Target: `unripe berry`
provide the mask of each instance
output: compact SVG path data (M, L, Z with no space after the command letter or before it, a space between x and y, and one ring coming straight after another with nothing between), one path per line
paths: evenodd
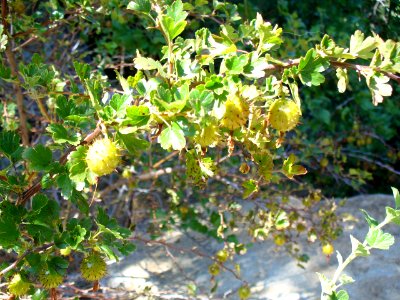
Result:
M218 264L215 263L211 264L208 268L208 272L213 276L217 276L220 272L220 268Z
M268 117L269 122L271 127L282 132L290 131L298 124L301 112L298 106L294 101L283 99L279 99L272 104L269 110Z
M39 280L42 284L44 288L49 289L55 288L59 286L63 281L63 276L55 272L50 272L48 269L44 268L39 272Z
M333 254L334 250L334 248L332 244L328 243L324 245L323 244L322 250L323 254L325 254L327 256L331 256Z
M243 285L245 286L241 286L238 290L238 293L239 297L241 300L245 300L249 298L251 296L251 292L249 287L247 285Z
M89 148L87 152L86 158L86 162L90 170L97 175L100 176L106 175L112 173L119 164L121 160L120 157L120 151L116 144L112 141L108 139L99 139L94 142Z
M85 279L89 281L95 281L100 279L104 277L107 271L107 268L106 263L103 257L100 253L96 252L92 252L86 257L83 260L80 267L82 276Z
M223 263L226 262L229 257L229 254L227 250L226 249L223 249L219 250L216 254L216 258L219 262Z
M278 246L283 246L286 242L286 237L282 235L276 235L274 238L274 243Z
M29 290L31 285L29 282L22 278L20 274L16 273L11 280L8 285L8 292L16 296L22 296L28 293Z
M236 95L225 102L225 112L223 117L221 121L222 126L227 128L231 130L234 130L243 126L247 122L249 114L249 107L247 103Z

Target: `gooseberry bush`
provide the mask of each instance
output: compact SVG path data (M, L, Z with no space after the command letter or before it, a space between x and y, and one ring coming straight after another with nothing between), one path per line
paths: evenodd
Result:
M213 280L224 270L230 270L243 284L237 292L241 300L250 297L250 286L240 277L239 266L233 270L226 266L235 256L244 254L249 244L239 239L235 232L239 229L245 230L253 241L271 239L303 265L309 257L300 251L296 241L305 237L311 242L320 241L324 255L333 254L332 241L341 233L340 220L335 214L336 204L311 185L302 184L302 177L308 173L300 157L309 149L293 146L296 130L302 126L302 106L313 99L301 97L309 89L321 89L331 71L335 73L338 95L346 92L352 84L365 85L369 90L373 105L379 105L394 92L391 85L400 83L400 43L374 34L367 36L358 30L341 46L327 34L298 57L280 56L285 45L283 29L266 21L259 12L251 21L242 19L235 4L216 1L147 0L125 1L2 1L0 86L3 97L0 142L0 250L7 256L0 274L7 282L7 292L16 297L28 294L38 299L57 298L64 280L70 265L77 260L83 279L93 283L93 292L100 289L99 281L106 273L106 259L116 260L134 251L136 243L164 243L162 234L177 228L199 232L224 245L210 258L209 274ZM362 249L364 254L372 248L383 249L390 245L379 224L369 217L370 231L364 243L353 242L353 254L343 263L339 258L339 274L331 281L323 277L323 297L346 299L343 292L336 293L340 272ZM79 47L82 41L105 46L96 48L90 62L85 54L88 49ZM388 216L383 223L398 222L399 211L388 208ZM116 71L115 80L106 76L107 65ZM350 83L351 73L358 75L358 81ZM118 57L119 62L111 61L104 54ZM245 201L252 204L250 209L244 207ZM321 160L321 168L328 166Z

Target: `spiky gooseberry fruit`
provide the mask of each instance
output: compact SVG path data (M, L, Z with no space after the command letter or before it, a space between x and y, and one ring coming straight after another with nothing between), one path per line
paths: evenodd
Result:
M214 263L212 264L208 267L208 271L210 275L215 276L217 276L220 272L220 268L218 264Z
M216 254L216 258L219 262L223 263L227 261L229 257L229 254L227 250L226 249L223 249L219 250Z
M331 256L333 254L334 250L334 248L332 244L328 243L322 246L322 250L323 254L327 256Z
M282 132L290 131L298 124L301 113L300 109L297 104L293 101L284 99L279 99L272 104L269 110L268 117L269 122L272 128Z
M235 95L230 99L225 102L225 112L222 118L221 122L222 126L232 130L239 128L244 125L247 121L249 116L249 106L244 100L239 97Z
M44 288L49 289L55 288L59 286L63 281L63 276L55 272L50 272L48 269L44 268L39 272L39 280L42 284Z
M212 124L201 128L194 138L194 139L200 146L204 148L207 147L213 147L218 143L219 137L218 131L218 127Z
M91 252L88 256L84 258L80 266L81 272L83 278L89 281L94 281L98 280L102 278L106 275L107 269L106 263L103 257L100 253L96 252Z
M8 292L16 296L22 296L27 294L29 290L31 285L30 282L26 281L19 273L15 274L11 280L8 285Z
M241 300L245 300L249 298L251 296L251 292L249 287L247 285L243 285L245 286L241 286L238 290L238 293L239 297Z
M86 158L86 162L90 170L97 175L100 176L106 175L112 173L119 164L121 160L120 159L120 151L116 144L112 141L106 138L96 140L89 148L87 152Z

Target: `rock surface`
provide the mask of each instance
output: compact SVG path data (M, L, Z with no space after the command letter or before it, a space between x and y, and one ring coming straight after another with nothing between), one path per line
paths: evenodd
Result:
M199 252L203 255L211 255L222 247L218 244L193 234L174 232L165 240L175 248L158 245L147 245L138 242L138 250L118 263L114 263L109 266L108 276L103 280L102 285L111 289L113 296L119 299L237 299L237 290L241 284L229 271L223 271L218 277L218 287L215 293L209 294L212 284L208 273L209 259L195 254ZM251 286L252 295L251 299L280 300L316 300L320 298L320 285L315 272L319 272L331 277L336 268L337 261L334 256L329 260L321 254L320 245L316 243L311 245L306 242L301 246L311 258L304 269L297 266L297 262L282 251L276 251L276 247L271 241L255 244L244 256L236 256L235 262L240 264L242 276ZM375 250L370 257L356 259L345 272L357 281L347 287L351 299L400 299L400 248L398 244L399 231L398 227L390 226L386 229L395 236L396 242L389 251ZM334 244L336 250L340 251L344 258L349 254L351 247L349 233L361 240L365 237L368 227L359 208L364 209L379 221L385 218L385 206L393 206L393 197L386 195L369 195L350 198L344 207L340 208L339 213L348 212L359 220L345 223L344 233ZM197 287L197 296L189 296L187 286L194 282ZM182 252L181 249L194 249L193 252ZM226 265L234 269L233 262Z

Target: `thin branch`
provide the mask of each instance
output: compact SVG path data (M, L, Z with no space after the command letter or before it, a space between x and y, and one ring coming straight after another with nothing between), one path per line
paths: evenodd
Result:
M23 145L28 147L29 143L29 134L27 126L27 118L25 110L23 101L24 99L21 87L18 68L16 60L11 48L12 45L9 39L5 52L10 68L12 76L15 77L14 87L20 124L20 131ZM2 20L3 28L4 32L8 35L8 24L7 20L8 12L7 0L2 0L1 7L2 5Z
M8 272L13 269L29 254L33 252L39 252L47 249L53 246L55 244L53 243L48 243L50 244L43 245L36 248L30 250L26 250L23 254L18 257L17 260L4 269L0 271L0 278L6 274Z

